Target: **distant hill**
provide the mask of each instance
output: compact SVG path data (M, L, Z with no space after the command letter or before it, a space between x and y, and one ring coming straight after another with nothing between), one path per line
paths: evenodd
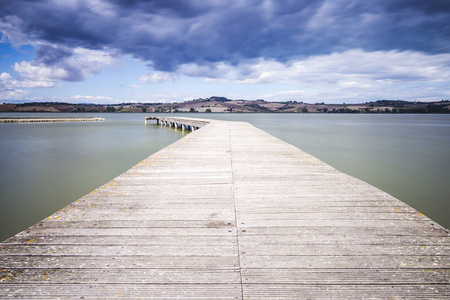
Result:
M176 113L187 112L212 113L326 113L450 113L450 101L446 100L431 102L411 102L399 100L381 100L357 104L332 104L318 103L312 104L296 101L274 102L270 102L263 100L231 100L224 97L218 97L214 96L206 99L197 99L185 102L165 103L128 103L104 105L90 104L77 104L54 102L38 102L19 104L4 104L0 105L0 112L110 112L149 112L153 113L170 112Z

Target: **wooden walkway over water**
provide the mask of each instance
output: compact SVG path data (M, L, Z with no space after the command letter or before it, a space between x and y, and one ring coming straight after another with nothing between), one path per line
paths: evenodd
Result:
M0 123L38 123L61 122L84 122L101 121L105 121L105 119L103 118L81 117L0 117Z
M319 160L247 123L214 121L205 126L188 119L170 120L166 124L190 125L201 128L146 159L125 173L30 228L0 244L0 298L40 299L45 298L102 299L122 297L129 299L324 299L373 298L416 299L420 298L445 299L450 298L449 271L449 232L417 211L389 195L361 181L337 171Z

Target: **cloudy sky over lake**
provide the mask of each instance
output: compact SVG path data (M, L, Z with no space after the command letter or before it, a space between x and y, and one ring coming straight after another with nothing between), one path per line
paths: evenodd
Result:
M308 102L353 103L385 99L399 99L417 101L450 99L450 0L202 0L0 0L0 102L56 101L100 103L182 101L200 97L223 96L234 99L264 99L272 101L295 100Z

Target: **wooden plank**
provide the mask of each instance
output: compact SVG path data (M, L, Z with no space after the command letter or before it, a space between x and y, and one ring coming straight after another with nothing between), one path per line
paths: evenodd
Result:
M414 246L437 245L450 246L450 237L418 236L400 236L385 234L380 234L375 235L370 233L364 234L316 234L304 233L306 234L290 235L254 235L240 236L240 240L245 244L252 245L250 244L265 245L349 245L393 245Z
M258 226L242 228L239 228L239 235L246 235L270 236L279 235L304 235L308 236L325 235L335 235L337 236L356 235L375 234L383 236L406 236L410 237L423 236L437 236L448 237L447 233L437 226L432 226L433 223L421 223L421 231L418 231L416 227L410 226L415 224L417 222L403 222L394 224L388 224L384 221L380 221L376 223L372 222L366 225L364 224L356 225L350 222L340 223L341 226L334 221L333 223L329 222L318 222L318 225L312 224L312 222L308 222L303 226L280 226L274 227Z
M41 284L8 284L0 285L0 297L4 299L104 299L115 299L119 298L130 299L141 299L145 298L158 299L166 299L170 298L185 299L242 299L241 284L124 284L120 283L116 284L52 284L50 283L45 285Z
M432 269L367 269L363 268L319 269L249 269L242 270L243 281L248 284L282 284L315 285L328 284L345 285L390 284L415 284L418 282L426 282L429 284L443 284L448 283L450 276L450 270Z
M381 220L373 219L345 220L340 219L336 220L323 218L322 219L302 220L295 219L283 220L253 220L249 219L241 220L240 224L245 225L245 227L266 227L270 228L277 227L306 227L310 226L333 227L343 227L347 228L354 227L367 227L378 228L383 227L395 230L397 226L403 228L413 226L424 227L422 228L427 229L434 224L427 220L422 221L410 220L392 220L394 219L387 220L379 219Z
M179 236L164 236L132 235L106 235L98 236L94 239L92 239L92 235L74 235L70 236L56 235L38 235L34 234L33 236L15 236L9 239L8 240L8 244L20 244L27 243L30 245L38 244L55 245L69 245L122 245L126 240L126 244L132 246L144 246L148 245L159 246L163 245L173 246L186 245L190 243L195 239L195 243L199 246L233 246L237 244L236 238L233 236L204 236L200 235L192 236L185 235ZM430 239L429 243L436 241Z
M73 236L83 236L88 235L92 236L117 235L121 236L134 235L145 235L150 237L159 236L235 236L235 228L225 228L215 227L216 223L210 221L210 225L205 226L205 228L197 227L156 227L123 227L120 221L116 221L115 226L98 228L96 227L89 227L85 228L69 227L48 228L27 230L18 234L17 236L31 237L37 234L40 235L50 235Z
M61 244L55 245L41 244L43 245L29 244L11 244L5 243L0 246L0 255L8 255L12 256L21 255L54 255L63 256L67 255L74 256L72 255L93 256L97 255L108 256L122 256L126 255L137 256L141 255L146 256L167 256L168 254L172 256L192 256L196 255L207 256L221 255L225 253L225 255L237 255L237 248L233 245L209 245L207 246L195 244L195 238L192 238L190 242L185 245L139 245L137 246L125 244L119 245L91 245L87 244L67 245Z
M283 247L279 247L279 245L266 245L259 243L247 244L241 243L240 248L241 254L257 256L284 255L302 255L309 256L313 255L332 256L340 255L344 253L347 255L370 256L375 255L397 255L401 254L406 255L418 255L422 256L431 255L444 255L449 253L450 246L444 245L422 245L407 246L401 245L392 245L387 243L380 245L370 245L354 243L356 244L335 244L331 245L323 244L302 245L304 244L290 245L283 245Z
M146 234L150 233L151 228L198 228L197 232L192 231L184 232L187 235L197 235L201 234L212 235L222 235L230 229L235 229L235 220L221 220L217 221L205 220L174 220L170 221L166 220L120 220L120 222L109 220L99 220L95 221L91 220L71 221L61 221L60 219L50 218L45 220L45 222L40 222L31 228L36 232L43 229L56 228L68 228L72 229L81 228L91 228L104 229L119 228L133 230L141 229L146 230ZM32 232L31 229L20 233L21 236ZM212 228L224 228L228 230L217 230ZM139 232L134 231L133 234L137 234Z
M100 284L107 284L116 283L119 281L123 284L131 283L138 284L200 284L208 282L210 284L232 284L240 280L239 270L237 268L231 269L226 269L202 268L198 269L194 268L175 269L121 268L110 268L106 269L102 268L93 269L89 268L78 269L70 268L29 268L25 269L21 268L2 270L0 274L8 284L18 283L41 284L47 284L51 282L53 284L83 284L87 283Z
M339 284L331 285L291 285L281 284L277 285L273 284L249 284L244 285L244 298L247 299L356 299L446 299L450 295L448 284L436 285L425 285L417 283L416 284L406 285L402 284L396 285L387 284L381 285L343 285Z
M0 256L0 262L3 269L21 268L26 269L34 268L57 269L61 268L78 270L87 268L108 270L112 268L131 268L135 269L146 268L154 268L177 269L189 268L222 269L226 269L239 267L239 261L237 256L226 255L224 252L221 256L204 256L200 255L192 256L148 256L138 255L132 256L106 256L98 255L94 256L72 255L74 256L67 255L63 256L59 255L37 255L27 256L23 255L9 256ZM5 281L0 282L5 284Z
M418 268L423 269L427 268L444 270L450 267L450 263L447 256L443 255L405 255L401 254L393 255L383 255L379 254L373 255L350 255L344 253L340 255L330 255L326 256L322 255L278 255L256 256L242 255L240 259L243 269L250 268L256 268L262 270L267 268L290 269L333 269L342 268L346 269L351 268L363 268L370 269L375 268L392 269L397 269Z

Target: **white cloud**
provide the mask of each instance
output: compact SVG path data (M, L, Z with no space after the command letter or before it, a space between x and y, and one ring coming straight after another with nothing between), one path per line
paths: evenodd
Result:
M405 100L405 96L415 99L426 96L425 91L434 95L437 99L449 94L438 85L450 81L450 54L429 55L418 52L406 51L385 51L367 52L358 49L327 55L314 56L301 60L293 60L283 63L262 58L242 61L239 65L232 65L221 62L204 66L189 64L182 65L178 70L179 74L196 77L204 77L205 81L210 83L219 82L242 84L280 84L296 88L268 95L265 97L282 100L291 98L292 94L296 94L300 97L311 97L317 100L321 98L330 99L350 99L354 96L356 101L360 99L394 97Z
M13 78L10 74L5 72L0 74L0 91L2 99L23 99L21 98L29 92L17 89L43 88L62 87L61 81L80 81L93 74L97 74L102 70L115 62L111 54L103 51L83 49L84 48L77 48L73 50L73 54L63 57L55 62L49 63L48 64L35 60L27 62L27 61L16 62L12 68L19 74L18 78Z
M268 101L280 101L289 100L302 99L306 99L317 96L317 93L300 90L286 90L281 92L262 94L257 97Z
M111 103L113 102L113 98L106 96L99 96L81 95L76 95L69 98L71 100L79 102L83 102L102 103Z
M84 48L77 48L73 50L74 55L66 57L55 63L51 64L47 64L35 61L35 60L28 62L24 61L15 63L14 70L19 73L21 78L27 80L39 82L70 81L79 81L84 80L87 76L100 73L99 72L103 69L114 63L114 60L110 54L103 51L83 49Z
M170 91L172 92L150 93L139 93L135 95L135 97L137 102L151 102L170 103L184 101L188 101L193 99L202 98L206 98L212 95L207 94L187 92L181 91Z
M116 62L112 55L106 51L96 50L92 50L81 48L75 48L74 51L73 61L71 61L68 65L80 68L85 77L90 75L97 74L107 67L116 63Z
M19 80L15 79L8 73L4 72L0 74L0 90L12 90L18 88L38 88L45 87L47 88L56 86L54 82L45 81L41 81Z
M167 72L154 72L156 73L151 73L143 75L139 80L140 81L143 83L161 83L175 80L175 75Z
M236 66L222 63L218 63L200 67L190 64L182 66L179 71L186 75L194 76L199 75L204 77L211 82L250 83L280 83L288 85L299 85L313 87L328 85L340 85L345 86L361 84L367 86L371 86L376 83L401 84L416 82L434 82L450 80L450 54L428 55L422 53L406 51L405 52L389 51L365 52L361 50L350 50L340 53L334 53L330 55L313 56L303 60L294 60L284 63L262 58L244 61Z
M21 78L27 80L35 81L52 82L56 81L63 80L68 77L68 73L65 69L58 67L47 67L46 65L33 62L22 61L14 64L14 70L19 73Z
M10 101L11 100L20 100L25 98L29 93L29 91L23 90L0 90L0 100Z

